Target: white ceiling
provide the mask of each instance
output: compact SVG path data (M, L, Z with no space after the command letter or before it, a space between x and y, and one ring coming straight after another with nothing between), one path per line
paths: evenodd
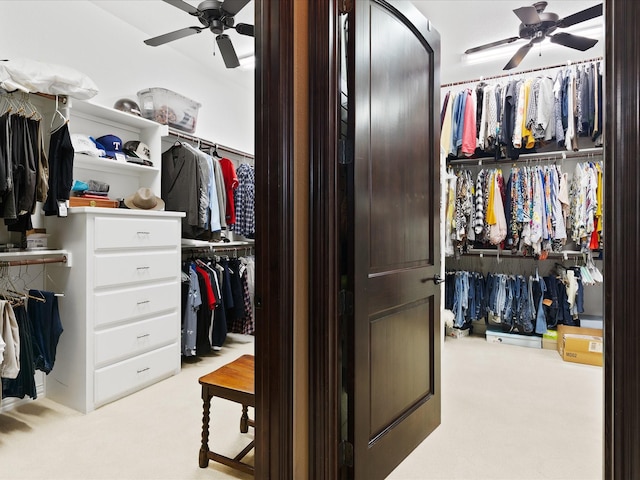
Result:
M441 83L448 83L474 79L508 73L502 70L517 48L527 44L523 39L509 45L512 51L503 53L493 60L482 64L468 65L463 59L463 52L469 48L518 35L519 19L512 11L517 8L532 5L533 2L517 0L499 0L489 1L467 0L412 0L414 4L432 24L441 35ZM604 56L604 28L601 27L599 36L588 34L589 37L599 39L598 43L588 51L582 52L553 44L546 40L531 50L518 67L509 71L514 72ZM601 3L601 1L565 0L549 0L545 12L554 12L561 18ZM580 34L580 30L604 25L602 17L561 30L569 33Z
M463 59L463 52L468 48L517 35L520 21L512 11L519 7L532 5L526 1L514 0L413 0L414 5L427 17L441 36L441 82L445 83L468 80L506 73L501 70L518 47L525 45L525 41L517 41L510 45L512 51L503 53L494 60L469 66ZM125 0L91 0L95 4L141 31L149 38L188 26L199 25L197 20L188 14L160 0L135 1ZM166 49L171 48L197 61L204 70L211 72L212 77L223 76L248 87L253 86L253 70L226 69L220 54L213 55L215 42L213 34L205 30L199 34L177 40L161 46L148 48ZM600 27L600 36L587 35L600 40L593 49L583 52L552 44L547 40L532 49L519 66L513 72L604 56L604 28ZM545 12L555 12L562 18L603 2L576 0L550 0ZM240 35L231 30L230 35L239 56L252 54L254 46L253 38ZM254 23L254 2L252 1L236 15L236 23ZM582 29L603 25L603 17L562 30L571 33L580 34ZM196 0L184 0L195 7L200 3Z
M134 27L145 34L145 39L154 37L189 26L202 26L197 18L169 4L159 0L90 0L96 5ZM253 88L254 69L245 70L240 68L227 69L215 43L215 35L206 29L202 32L155 47L147 47L157 49L172 49L196 61L205 72L209 72L212 78L218 78L222 76L234 82L245 85L249 88ZM254 38L241 35L231 29L226 32L230 37L239 58L254 53ZM243 23L254 24L254 2L250 1L235 17L235 23ZM184 0L196 8L201 1L196 0Z

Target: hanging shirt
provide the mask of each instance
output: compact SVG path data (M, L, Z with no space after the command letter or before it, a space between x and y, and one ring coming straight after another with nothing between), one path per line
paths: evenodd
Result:
M48 159L49 161L49 188L47 199L44 204L43 209L45 215L60 215L58 201L65 201L69 199L71 189L73 181L73 174L74 152L68 128L68 124L66 123L51 134Z
M234 191L238 185L238 180L235 168L232 162L227 158L222 158L219 162L222 169L226 195L226 207L225 218L227 225L232 225L236 223L236 219L234 199Z

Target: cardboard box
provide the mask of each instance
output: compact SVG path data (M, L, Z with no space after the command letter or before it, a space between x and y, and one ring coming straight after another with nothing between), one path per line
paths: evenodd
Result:
M46 234L46 229L42 228L35 228L37 229L28 230L26 233L27 249L46 249L48 246L48 236L50 236Z
M597 329L559 325L557 330L558 336L558 342L557 344L558 352L564 361L599 366L603 366L603 330Z
M486 340L490 343L500 343L541 349L542 347L541 337L537 336L532 336L509 333L504 333L496 331L488 330L486 332Z

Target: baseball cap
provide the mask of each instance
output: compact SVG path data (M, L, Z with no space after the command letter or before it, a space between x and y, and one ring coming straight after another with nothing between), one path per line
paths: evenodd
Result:
M104 150L100 150L98 146L94 142L91 137L85 134L75 133L70 135L72 143L73 148L75 153L87 154L92 156L99 157L104 156L105 154Z
M113 134L109 134L100 137L96 139L96 143L104 149L107 157L116 158L116 153L120 153L124 155L123 148L123 143L121 139Z
M145 143L135 140L137 141L129 141L124 144L123 150L125 154L132 157L150 161L150 148Z

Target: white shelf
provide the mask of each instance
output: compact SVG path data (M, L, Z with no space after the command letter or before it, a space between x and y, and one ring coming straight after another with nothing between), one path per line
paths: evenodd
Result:
M125 162L122 162L107 158L101 158L83 154L76 154L74 157L74 167L89 169L96 171L111 173L121 173L133 175L138 175L142 173L155 173L159 174L160 168L153 166L154 167Z
M160 135L165 137L168 133L168 127L147 119L111 108L84 101L73 101L71 105L71 111L72 115L83 114L96 118L100 118L102 122L111 122L117 125L127 125L139 129L160 129Z

